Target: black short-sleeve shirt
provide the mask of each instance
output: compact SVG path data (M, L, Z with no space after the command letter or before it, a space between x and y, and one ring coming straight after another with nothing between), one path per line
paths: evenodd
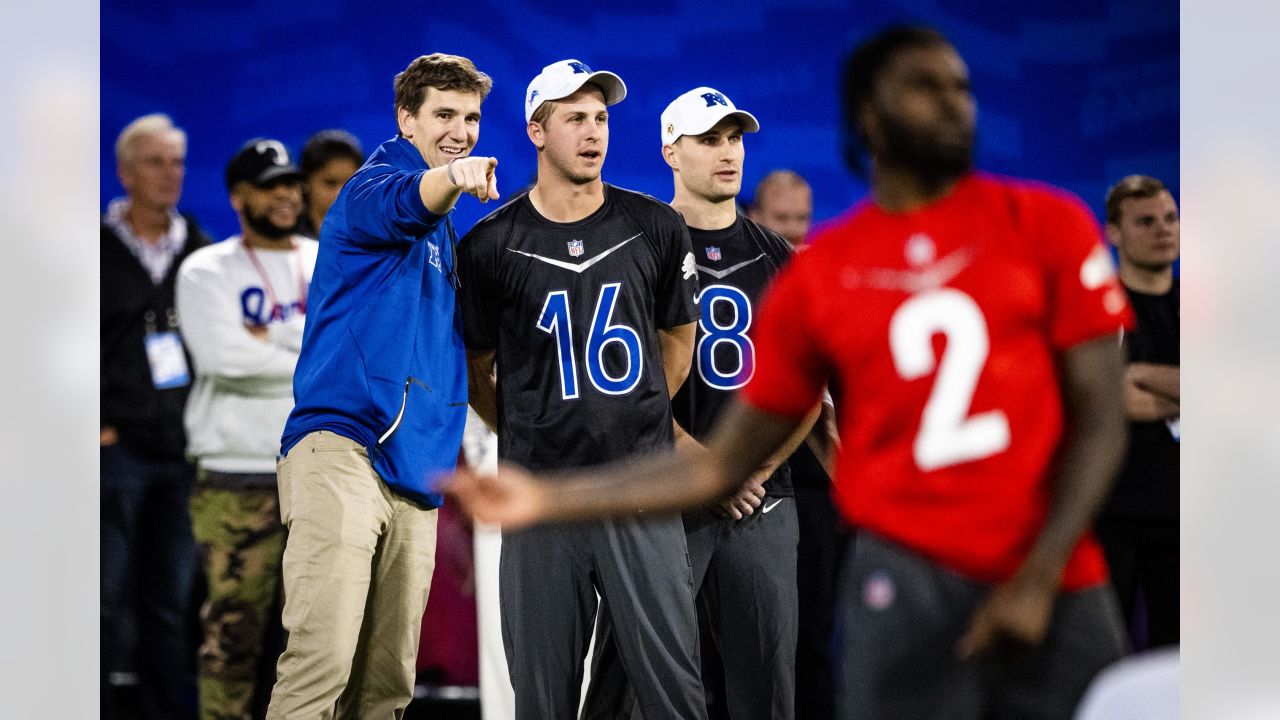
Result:
M792 255L791 246L777 234L740 215L728 228L711 231L689 228L700 287L699 300L700 312L692 366L688 378L672 401L675 419L696 439L703 440L738 389L745 385L755 371L755 349L751 339L753 319L759 300L768 284ZM784 462L765 484L766 493L775 496L789 496L793 494L789 465Z
M583 467L669 446L673 439L671 410L657 332L697 320L697 277L687 229L677 212L654 198L605 184L604 204L589 217L570 223L555 223L541 216L524 193L480 221L462 240L459 258L465 343L470 350L496 349L500 456L534 469Z

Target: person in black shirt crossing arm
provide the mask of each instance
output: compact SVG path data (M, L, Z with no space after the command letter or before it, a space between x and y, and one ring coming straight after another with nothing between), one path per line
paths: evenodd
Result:
M498 432L500 457L534 469L587 467L672 446L675 433L669 397L686 378L691 361L698 286L687 230L674 210L652 198L604 183L600 178L609 140L608 107L625 98L625 84L611 72L595 72L576 59L549 64L527 87L525 112L528 136L538 151L537 183L479 223L463 239L459 259L472 406ZM576 715L584 659L600 592L608 601L620 654L647 718L705 718L698 666L696 619L684 531L677 515L639 519L531 529L504 534L500 566L502 629L519 718L564 718Z
M1179 212L1174 199L1160 180L1136 174L1120 180L1107 195L1107 237L1118 250L1121 280L1137 317L1137 329L1123 338L1129 361L1126 374L1125 403L1130 422L1129 449L1111 497L1098 522L1098 529L1121 603L1137 648L1179 643L1179 553L1180 285L1172 269L1180 250ZM1135 626L1139 596L1145 600L1146 632Z

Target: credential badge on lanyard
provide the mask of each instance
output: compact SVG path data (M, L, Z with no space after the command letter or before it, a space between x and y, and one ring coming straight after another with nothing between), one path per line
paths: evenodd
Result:
M167 315L167 330L157 331L155 312L148 310L145 316L146 327L145 346L154 386L158 389L167 389L187 386L190 382L190 376L181 340L177 331L178 324L175 310L169 308Z

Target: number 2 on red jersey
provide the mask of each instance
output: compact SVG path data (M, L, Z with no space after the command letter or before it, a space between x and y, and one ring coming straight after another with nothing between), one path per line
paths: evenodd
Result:
M1010 440L1009 424L1005 412L995 409L973 415L969 414L978 379L989 353L989 337L985 317L976 302L964 292L949 287L918 293L899 306L889 323L890 347L896 370L905 381L913 381L937 371L913 445L913 456L918 467L924 472L988 457L1008 448ZM944 334L946 342L941 358L936 357L932 340L935 333Z

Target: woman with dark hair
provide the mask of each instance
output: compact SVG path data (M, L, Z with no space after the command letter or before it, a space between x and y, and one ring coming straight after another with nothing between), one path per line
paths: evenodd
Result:
M364 162L364 155L359 140L348 131L336 129L318 131L307 140L301 155L300 169L304 177L304 192L305 210L299 220L297 232L318 239L321 225L326 213L344 184Z

